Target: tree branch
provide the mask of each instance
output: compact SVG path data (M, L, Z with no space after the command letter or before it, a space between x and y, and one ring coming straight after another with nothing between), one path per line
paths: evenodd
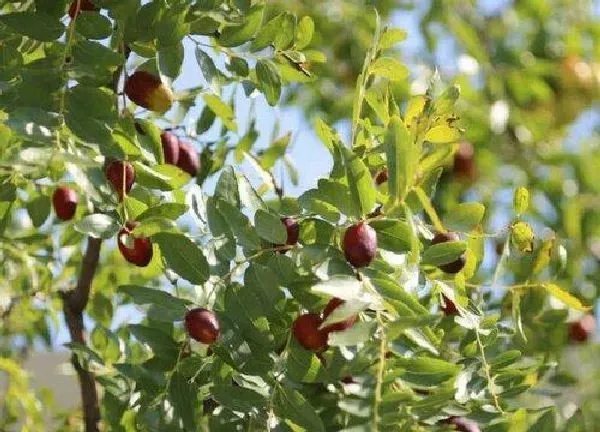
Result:
M63 299L63 311L72 341L84 345L85 343L83 313L88 302L93 278L98 264L102 240L95 238L89 237L86 251L82 262L80 274L76 287L72 290L60 293ZM84 420L86 432L99 432L100 413L97 392L93 374L82 366L74 352L71 357L71 361L78 375L81 393Z

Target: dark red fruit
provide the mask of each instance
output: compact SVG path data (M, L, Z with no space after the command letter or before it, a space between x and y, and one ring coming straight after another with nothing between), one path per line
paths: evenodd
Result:
M113 160L106 165L104 170L106 178L107 178L119 195L120 199L123 199L124 192L127 193L130 191L135 180L135 168L128 162Z
M464 253L459 256L458 260L445 264L439 266L440 269L446 273L451 274L455 274L459 272L464 268L466 261L466 254ZM456 241L460 241L458 234L454 232L447 232L445 233L437 233L431 241L432 245L448 242Z
M456 178L466 181L474 181L477 177L477 171L475 166L474 153L474 147L468 142L461 142L458 149L455 153L453 171Z
M572 342L577 342L582 343L587 342L593 333L595 329L596 324L594 316L587 314L577 321L569 323L569 337Z
M99 9L89 0L80 0L78 8L78 1L74 0L71 4L68 13L71 18L73 18L82 11L94 11Z
M376 185L378 186L388 181L388 170L386 169L381 170L376 176L375 181Z
M319 329L323 319L317 314L313 313L308 313L299 316L293 323L293 334L297 341L306 349L315 352L321 352L327 348L328 333Z
M374 229L364 222L360 222L351 226L346 230L343 241L344 252L346 259L350 264L357 268L368 266L375 256L377 249L377 237Z
M170 109L174 101L174 97L171 89L162 82L161 78L145 71L136 71L126 80L124 90L125 94L135 103L140 106L155 112L164 113Z
M133 222L128 222L120 231L117 238L118 247L122 255L128 262L140 267L146 267L150 262L153 255L152 243L148 238L131 236L131 232L137 224Z
M179 141L178 137L174 134L168 131L164 131L161 135L161 141L163 150L164 158L165 163L173 165L177 165L179 158L180 149L179 145Z
M298 223L291 217L286 217L281 219L282 222L285 227L287 232L287 236L286 245L293 245L297 244L299 236L300 231L300 227Z
M453 425L455 430L461 432L480 432L480 429L477 423L464 417L453 416L441 421L446 424Z
M351 375L347 375L341 379L341 383L342 382L346 384L350 384L355 383L355 382L352 376Z
M187 312L185 316L185 327L190 337L199 342L206 344L213 344L217 339L220 332L220 327L218 319L214 312L203 308L196 308Z
M200 167L200 163L197 152L192 145L179 141L179 157L178 161L176 165L181 169L189 174L193 177L195 177Z
M331 332L343 331L351 327L357 320L357 314L349 317L342 321L337 322L326 327L322 329L324 331L328 333ZM338 307L345 303L345 301L339 298L335 297L328 302L323 312L323 321L325 321L330 314Z
M443 304L439 305L441 309L447 317L448 316L458 315L458 310L455 303L444 295L442 293L443 300Z
M72 189L65 187L58 187L55 191L52 197L53 206L57 217L62 220L65 221L72 219L76 211L78 200L76 192Z

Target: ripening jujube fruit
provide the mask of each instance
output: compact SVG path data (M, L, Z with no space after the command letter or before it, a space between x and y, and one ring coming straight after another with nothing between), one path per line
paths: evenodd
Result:
M454 158L453 172L455 177L466 182L473 182L477 177L477 170L475 164L475 153L473 145L468 142L464 141L459 144L459 148L456 151Z
M133 102L142 107L160 113L164 113L171 108L174 98L173 94L170 88L165 85L160 78L146 71L136 71L125 82L124 92Z
M200 167L200 163L197 152L191 144L185 143L179 140L179 154L178 161L176 165L181 169L189 174L190 176L195 177Z
M53 194L52 199L53 206L57 217L62 220L65 221L72 219L76 211L78 200L76 192L72 189L63 186L58 188L57 188Z
M315 352L320 352L327 349L328 333L322 330L318 330L323 321L319 315L315 313L306 313L297 317L293 324L293 334L294 336L301 346L308 350Z
M383 171L378 172L375 178L375 182L377 186L378 186L388 181L388 170L386 169L381 170Z
M438 266L443 272L450 274L455 274L460 272L464 268L466 261L466 254L462 253L455 261ZM456 241L460 241L460 238L457 233L453 232L447 232L445 233L437 232L431 242L433 245L448 242Z
M376 231L366 223L362 221L347 228L344 236L343 243L344 253L347 261L353 266L357 268L368 266L376 255L377 247L377 240Z
M69 8L68 14L72 19L82 11L94 11L99 9L89 0L80 0L78 8L78 1L74 0L71 4Z
M113 160L107 163L104 170L106 177L118 194L121 200L123 199L123 192L128 193L131 189L135 180L135 170L132 164L126 161Z
M465 432L480 432L480 429L477 423L471 420L464 417L452 416L442 421L442 423L448 424L454 426L454 431Z
M442 294L443 299L443 303L440 305L440 309L443 311L446 316L449 316L458 315L458 310L455 303L447 297L446 296Z
M220 333L220 326L218 318L214 312L204 308L194 308L186 313L184 321L186 330L190 337L199 342L206 344L211 344L216 341Z
M297 244L299 238L300 228L299 224L295 220L294 218L290 217L285 217L280 219L286 230L287 236L285 245L293 245ZM286 251L281 251L284 252Z
M323 328L322 330L326 332L334 332L343 331L351 327L358 319L357 315L353 315L343 320L334 323ZM340 298L334 297L328 303L324 309L323 314L323 321L325 321L330 314L338 307L346 302Z
M165 163L173 165L177 165L179 158L179 140L176 135L169 131L164 131L161 135L161 141L163 150L164 160Z
M594 316L587 314L580 318L579 320L569 323L569 337L572 342L577 342L582 343L587 342L592 335L595 329L596 324Z
M137 224L133 222L127 222L126 226L121 229L118 234L117 241L118 247L122 255L128 262L140 267L144 267L149 264L153 256L153 249L150 239L143 237L134 237L130 234Z

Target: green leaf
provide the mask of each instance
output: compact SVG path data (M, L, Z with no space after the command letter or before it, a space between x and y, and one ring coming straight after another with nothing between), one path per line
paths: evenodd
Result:
M1 184L0 185L0 202L10 202L15 201L16 197L16 187L14 184L10 183L3 183Z
M258 133L253 125L248 131L238 142L234 151L234 155L236 163L241 163L244 158L244 154L249 152L256 141L258 137Z
M376 202L376 193L370 173L364 162L351 150L346 147L342 147L341 149L346 169L346 173L348 184L354 205L359 212L353 216L360 217L368 213L372 210Z
M256 51L260 50L272 44L276 49L281 50L287 49L294 39L295 21L295 16L288 12L283 12L273 18L259 30L251 45L251 50Z
M370 226L376 230L378 247L394 252L399 253L410 251L411 249L412 230L409 224L403 221L390 219L377 219L370 222Z
M509 350L504 352L489 360L490 367L491 367L493 372L497 372L498 370L506 367L513 364L521 358L521 352L518 350Z
M299 22L296 28L295 45L295 49L299 50L303 49L309 45L313 37L315 25L313 19L309 16L304 16Z
M220 88L222 82L224 81L225 77L221 71L216 67L212 58L197 45L195 53L197 62L199 65L202 72L204 78L210 87L213 91L218 92Z
M448 242L435 244L426 249L422 257L422 264L429 265L438 266L450 263L458 259L462 253L464 253L467 246L465 241L452 241Z
M175 362L178 352L178 348L177 344L171 335L157 328L147 326L139 324L131 324L127 327L134 337L141 342L148 344L156 356L171 360Z
M452 230L463 232L469 232L478 226L483 218L485 211L484 205L476 202L472 202L468 203L462 203L450 209L444 218L444 226L445 226Z
M157 312L152 318L171 323L175 321L179 321L183 319L188 307L192 302L175 297L168 293L158 289L132 285L123 285L118 288L118 292L126 294L130 297L135 304L142 305L153 305L153 310Z
M146 219L157 218L164 218L169 219L175 221L182 215L187 212L188 208L187 204L175 203L164 203L147 209L136 218L136 220L141 221Z
M240 204L240 197L236 175L231 166L229 166L222 171L216 186L214 194L216 198L219 198L239 208Z
M82 11L78 16L76 22L76 30L82 35L88 39L104 39L108 37L112 34L112 26L109 19L99 13L95 12Z
M291 133L288 133L272 142L269 147L266 148L260 158L260 163L263 168L267 170L271 169L275 165L276 161L282 157L285 153L288 147L291 137Z
M331 346L352 346L366 342L372 338L376 327L375 323L371 322L370 323L364 322L357 322L346 330L338 332L333 332L329 334L328 344Z
M93 214L83 218L73 225L74 229L82 234L96 238L108 239L116 235L120 228L120 227L116 220L105 214Z
M407 67L395 58L389 57L380 57L373 63L371 65L369 70L371 74L389 79L391 81L403 81L408 77L409 71Z
M123 63L122 55L98 42L85 40L77 42L72 49L74 60L74 64L82 64L97 67L113 68L114 69Z
M293 381L310 383L324 381L327 377L327 373L320 360L312 352L305 349L297 342L295 338L291 338L287 352L287 374Z
M390 118L389 113L389 105L388 86L371 86L367 91L365 95L365 99L369 105L373 110L384 125L388 123Z
M218 39L220 45L226 47L233 47L241 45L252 38L260 26L262 19L264 5L254 5L246 16L245 22L241 25L225 27L220 35Z
M275 395L273 401L273 410L276 416L301 428L304 430L314 432L325 432L325 428L320 418L316 413L315 409L298 391L288 387L278 386L275 391Z
M182 187L190 181L190 175L184 171L173 165L167 164L156 165L152 168L142 163L134 162L134 164L136 175L136 182L143 186L153 189L167 191L180 189Z
M578 299L557 285L552 283L542 283L540 286L547 292L551 295L557 299L561 301L566 305L580 311L587 312L592 308L585 305Z
M259 209L255 215L255 225L257 234L262 238L274 244L285 244L287 239L287 232L279 216L261 209Z
M209 130L213 124L216 117L215 113L208 106L204 106L201 113L196 125L196 134L200 135Z
M51 206L51 201L49 197L44 195L40 195L27 203L27 210L30 218L31 218L33 226L37 228L43 224L47 218L50 212Z
M454 109L455 104L458 99L460 95L460 87L457 85L453 85L444 91L444 92L435 102L434 106L434 110L435 114L442 116L450 112Z
M16 32L22 35L27 36L33 39L46 42L50 42L59 38L63 33L65 29L64 25L57 19L49 15L43 13L27 12L17 12L0 16L0 22L11 28Z
M218 402L224 406L235 411L247 413L250 412L254 412L263 410L267 402L266 398L258 393L250 389L238 386L235 387L226 385L216 385L212 388L211 393L212 397Z
M225 66L229 71L235 74L240 77L247 77L250 71L248 63L244 58L235 56L229 56L229 63Z
M420 385L429 386L438 385L456 376L461 369L461 365L434 358L427 357L405 358L400 357L396 359L396 365L405 369L405 371L401 376L408 382Z
M180 74L184 58L184 47L182 41L171 46L160 48L158 55L160 72L166 76L173 79L177 78Z
M167 233L162 232L153 236L152 239L158 243L163 257L166 261L169 267L179 275L193 284L200 285L207 281L209 276L209 266L207 261L200 248L190 239L183 234Z
M462 135L460 130L454 127L447 125L440 125L429 129L425 135L424 140L434 144L448 144L453 143L459 140Z
M380 49L384 50L385 49L391 48L398 43L406 39L407 34L404 30L396 28L386 28L383 33L380 39L379 44Z
M195 411L197 405L196 401L197 397L197 391L180 372L174 371L170 381L169 395L169 399L178 417L182 420L184 430L192 431L197 430L195 419L196 418Z
M384 144L387 158L388 170L388 177L389 193L397 199L403 199L412 185L419 156L416 148L413 144L409 132L404 123L400 118L395 116L390 121Z
M281 78L275 65L270 60L261 59L257 61L256 67L257 87L265 96L269 105L273 106L277 104L279 100L281 92Z
M203 96L203 99L206 104L213 112L217 117L219 117L227 129L236 132L238 127L235 121L235 118L233 110L230 105L226 104L218 95L205 93Z

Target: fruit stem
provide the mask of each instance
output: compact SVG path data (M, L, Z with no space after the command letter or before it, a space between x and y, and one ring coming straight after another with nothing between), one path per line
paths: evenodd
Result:
M485 374L486 376L488 390L493 400L495 406L502 415L504 412L501 407L499 402L499 398L494 388L493 380L491 376L491 368L487 360L483 344L481 340L479 332L479 328L478 327L475 329L476 339L480 352Z

